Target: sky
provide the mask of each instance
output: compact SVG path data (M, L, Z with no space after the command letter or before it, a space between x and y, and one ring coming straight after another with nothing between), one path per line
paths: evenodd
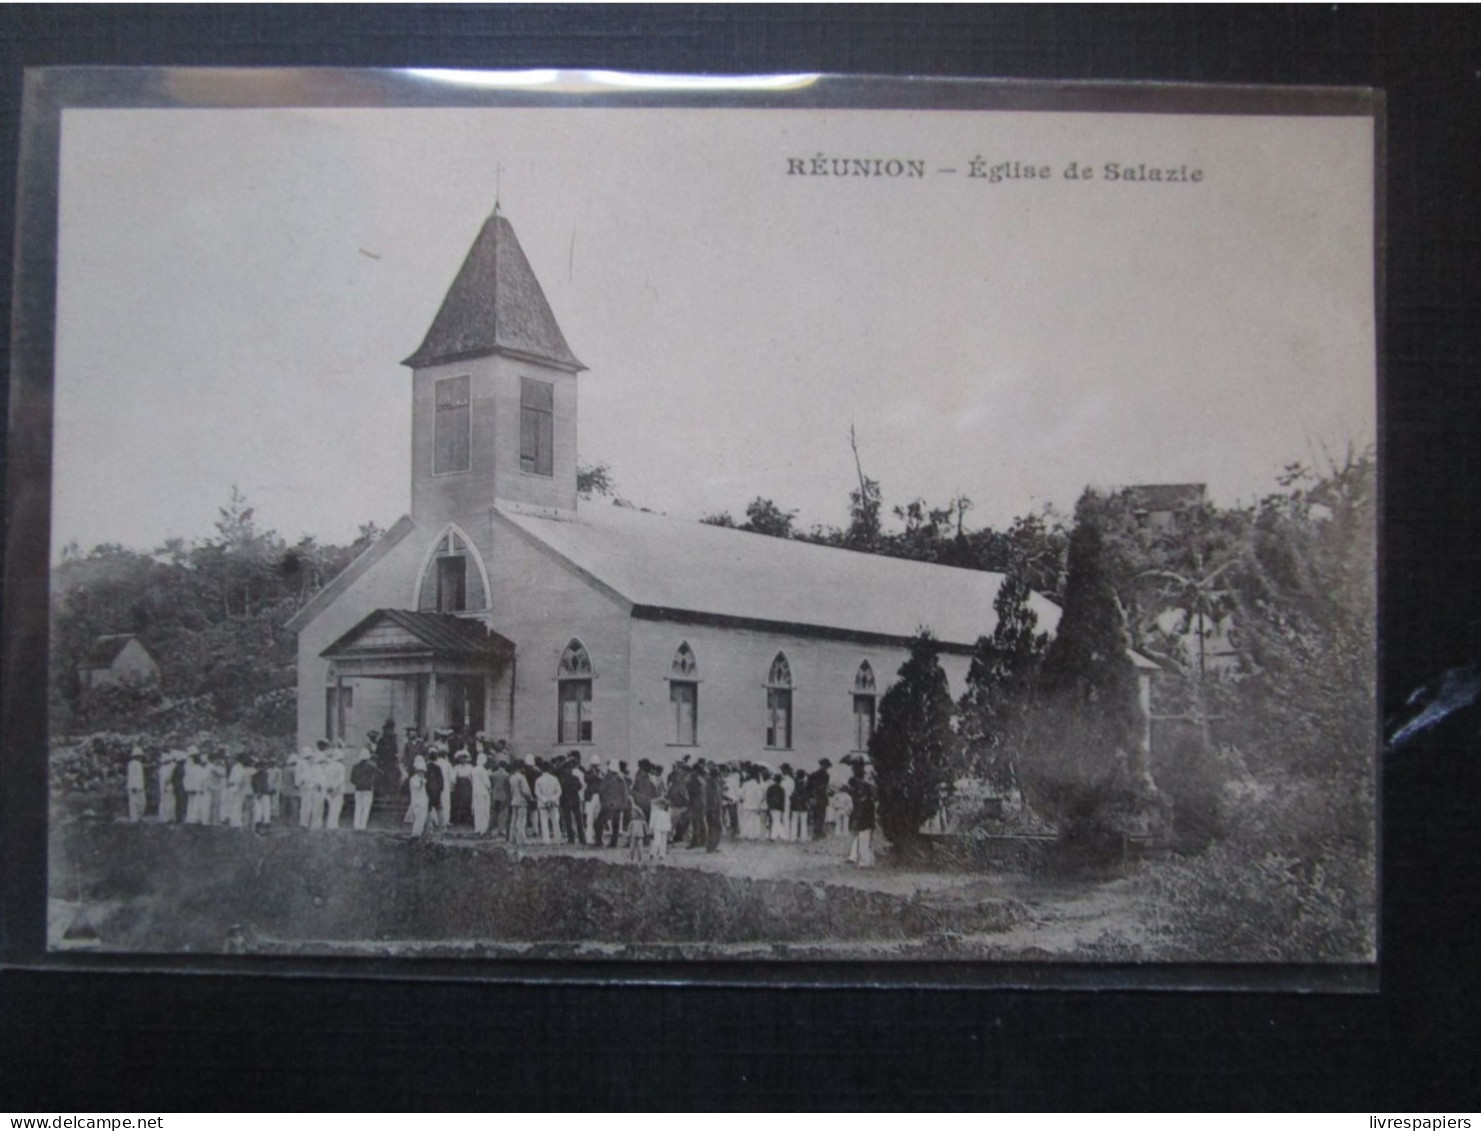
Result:
M1203 481L1224 505L1267 494L1283 465L1375 438L1372 125L1366 119L1006 112L399 108L66 110L62 138L52 549L112 542L147 550L169 537L204 538L235 485L268 529L343 543L367 520L387 527L409 508L410 373L398 363L417 347L497 194L574 353L590 368L580 376L579 457L608 464L623 497L679 517L743 509L758 494L798 512L798 524L844 524L856 477L848 430L855 428L864 471L882 482L886 506L970 496L969 526L999 525L1049 502L1067 511L1086 485ZM787 171L818 156L922 160L922 178L810 176ZM1199 183L1107 182L1105 162L1202 169ZM968 177L977 159L1050 168L1049 179ZM1098 170L1091 182L1064 178L1070 161Z

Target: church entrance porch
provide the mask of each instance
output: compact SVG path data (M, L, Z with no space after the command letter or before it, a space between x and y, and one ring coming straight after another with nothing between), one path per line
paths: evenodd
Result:
M327 720L326 729L349 745L361 743L370 729L379 729L390 718L402 733L410 726L425 733L447 728L469 733L487 730L490 694L513 673L514 644L476 619L446 614L384 609L374 611L320 654L330 662L330 699L338 705L339 718Z
M421 713L416 724L418 729L432 731L445 728L464 733L477 733L485 730L486 680L482 675L466 676L446 675L440 681L434 672L426 677L432 693L422 697L431 705L431 718Z

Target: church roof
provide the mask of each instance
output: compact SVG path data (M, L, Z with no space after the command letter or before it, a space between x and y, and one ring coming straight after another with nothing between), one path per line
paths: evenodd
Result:
M942 643L964 650L996 626L993 602L1005 575L879 556L667 517L615 506L583 503L574 519L524 513L503 505L495 512L542 547L634 606L634 615L738 624L769 625L861 637L906 640L927 626ZM1036 592L1030 599L1042 631L1055 630L1061 609Z
M420 347L402 363L414 368L471 357L502 353L532 358L575 372L585 368L568 346L539 283L508 220L496 210L486 221L469 251Z
M446 614L390 609L378 609L368 615L320 654L327 658L348 658L364 653L391 654L428 653L442 658L459 659L477 659L490 655L513 655L513 644L478 621Z

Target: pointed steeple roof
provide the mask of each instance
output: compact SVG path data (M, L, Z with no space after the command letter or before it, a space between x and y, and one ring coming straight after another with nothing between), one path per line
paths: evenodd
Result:
M496 208L484 224L461 267L420 347L401 364L416 368L442 362L497 353L526 357L575 372L586 369L570 350L510 223Z

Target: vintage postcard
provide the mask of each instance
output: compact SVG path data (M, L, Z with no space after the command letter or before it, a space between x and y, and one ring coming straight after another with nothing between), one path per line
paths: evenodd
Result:
M839 79L749 80L724 96L614 77L381 75L394 97L343 99L351 79L297 74L244 98L242 73L185 72L133 103L64 106L56 144L46 702L48 951L69 954L890 963L1201 964L1369 969L1376 960L1377 110L1369 95L885 83L854 104Z

